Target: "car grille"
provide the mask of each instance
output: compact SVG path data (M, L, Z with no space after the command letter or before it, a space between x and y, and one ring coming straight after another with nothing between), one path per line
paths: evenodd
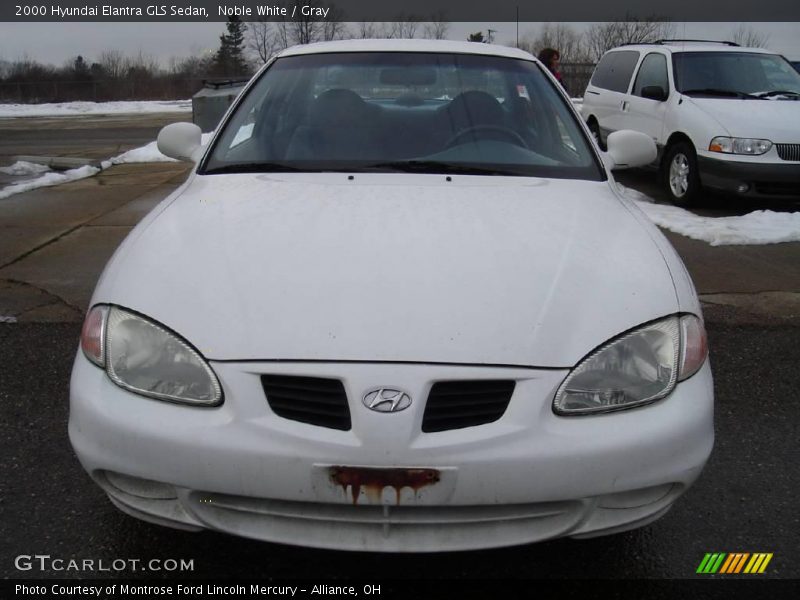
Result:
M504 414L516 385L513 380L477 380L475 381L448 381L435 383L430 391L424 413L422 425L422 432L437 432L476 426L496 421Z
M776 144L778 155L781 159L789 161L800 161L800 144L786 144L780 143Z
M262 375L261 381L270 408L280 417L313 425L342 430L351 430L351 418L346 394L342 381L335 379L277 375Z

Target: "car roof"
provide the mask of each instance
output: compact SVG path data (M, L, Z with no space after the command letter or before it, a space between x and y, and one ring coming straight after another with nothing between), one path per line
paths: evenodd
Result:
M278 55L278 57L322 53L357 52L426 52L472 54L504 57L535 61L535 57L524 51L510 47L491 44L442 40L390 39L357 39L299 45L289 47Z
M666 43L633 44L616 47L608 52L612 52L625 50L650 51L657 49L662 50L667 53L696 52L720 52L749 53L776 54L775 52L761 48L733 46L720 42L716 43L712 42L670 42Z

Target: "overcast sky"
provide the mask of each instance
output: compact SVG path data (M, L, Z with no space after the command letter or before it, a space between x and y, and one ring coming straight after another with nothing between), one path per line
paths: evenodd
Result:
M70 58L80 54L90 63L104 50L117 49L128 55L143 53L157 58L167 67L170 58L211 53L217 49L225 24L220 22L203 23L122 23L17 23L1 22L0 27L0 60L12 61L25 57L59 66ZM784 23L754 23L749 25L757 32L769 35L768 47L792 60L800 60L800 22ZM482 23L452 23L448 35L452 39L465 39L469 32L491 29L495 30L495 42L514 44L517 26L512 22ZM739 23L676 23L676 36L683 38L728 39ZM536 32L539 23L520 23L520 37ZM590 23L569 23L577 30L585 29Z

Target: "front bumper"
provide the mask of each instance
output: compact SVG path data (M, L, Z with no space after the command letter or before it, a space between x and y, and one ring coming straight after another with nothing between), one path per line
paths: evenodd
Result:
M701 181L704 186L736 194L744 197L763 198L800 198L800 163L791 162L777 163L767 163L727 160L698 156L698 165ZM739 186L746 186L746 190L741 191Z
M708 364L666 398L646 407L605 415L565 418L552 414L552 398L567 370L406 364L266 363L212 363L225 389L226 404L212 409L177 406L140 397L119 388L79 353L73 372L69 431L71 442L83 466L119 508L136 517L174 527L216 530L269 541L326 548L379 551L441 551L506 546L565 536L588 537L639 527L661 516L700 474L713 446L713 392ZM514 379L517 386L504 416L491 424L425 434L420 429L425 398L434 381L461 379ZM342 431L282 419L269 410L259 379L266 373L340 378L348 394L353 429ZM334 466L436 469L442 476L435 484L416 490L406 487L353 496L353 488L336 485L328 475ZM359 402L365 391L384 384L406 390L416 402L403 412L386 414L369 410Z

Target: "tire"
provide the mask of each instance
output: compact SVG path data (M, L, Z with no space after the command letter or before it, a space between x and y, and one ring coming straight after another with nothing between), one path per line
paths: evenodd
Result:
M662 165L662 177L666 191L674 206L687 207L696 203L700 194L701 186L698 169L696 153L691 143L685 142L679 142L669 148Z
M598 123L593 117L587 123L589 129L598 145L602 151L606 151L607 149L605 144L602 140Z

